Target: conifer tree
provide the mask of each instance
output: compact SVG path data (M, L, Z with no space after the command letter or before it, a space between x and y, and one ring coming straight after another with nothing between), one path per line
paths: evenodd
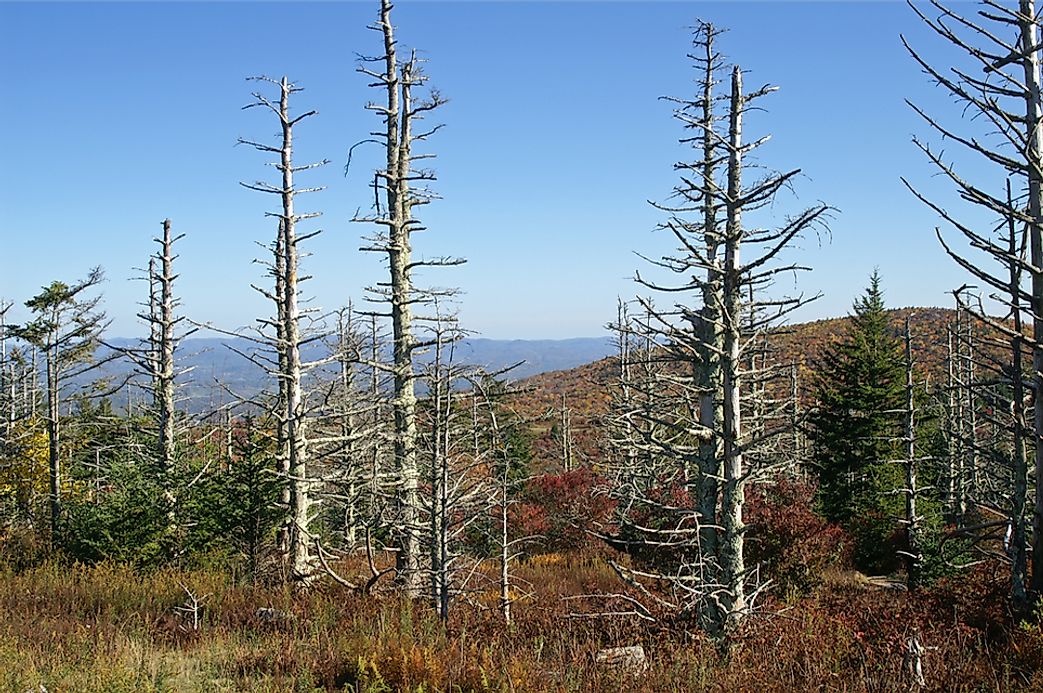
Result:
M867 289L854 303L849 334L825 352L813 384L818 405L809 418L812 459L819 476L819 499L823 513L828 520L848 525L856 518L866 518L881 511L885 492L896 487L889 482L895 456L894 444L901 421L904 376L902 344L895 334L887 315L879 273L874 271Z

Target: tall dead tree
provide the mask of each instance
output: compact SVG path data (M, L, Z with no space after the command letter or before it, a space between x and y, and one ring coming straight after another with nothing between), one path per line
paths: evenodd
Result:
M399 583L408 594L419 596L423 588L421 525L419 514L417 442L416 352L424 346L415 335L415 310L436 292L419 289L415 282L415 271L424 267L462 264L463 260L452 258L418 259L413 256L412 234L424 228L413 212L416 208L432 201L437 196L425 185L435 179L434 172L416 167L417 163L434 155L415 152L415 146L424 142L441 127L436 125L426 130L416 129L426 115L446 102L433 88L425 99L414 93L428 82L414 51L406 60L400 60L391 15L391 0L381 0L379 20L369 28L381 33L383 40L383 56L363 58L358 70L374 80L370 86L384 90L385 96L383 103L366 105L383 119L384 130L372 134L385 147L386 163L374 174L373 185L375 201L372 215L354 217L355 221L374 223L379 229L362 250L384 254L388 257L389 282L375 287L373 293L388 304L392 328L392 362L389 367L393 378L392 410L394 421L393 447L397 482L395 527L398 534L397 570Z
M1040 96L1040 20L1036 0L1019 0L1014 8L993 0L986 0L974 16L960 15L936 0L930 0L928 11L910 3L910 7L932 31L957 49L970 67L935 68L902 37L910 54L923 71L962 106L961 129L955 129L910 102L913 109L935 134L954 143L995 167L991 175L972 180L964 176L929 143L915 138L914 142L937 171L951 184L960 198L996 220L995 232L981 231L964 221L905 181L911 191L963 237L970 247L997 261L1002 269L1016 268L1019 279L1013 286L1007 272L997 272L952 247L937 230L937 236L952 259L986 288L1007 314L998 320L988 315L984 305L964 305L978 320L1032 350L1033 391L1043 392L1043 107ZM1034 507L1032 593L1043 593L1043 484L1037 484ZM1036 479L1043 477L1043 445L1037 444L1043 432L1043 407L1034 406L1032 432ZM1024 229L1028 239L1028 258L1012 255L1006 234L1009 223ZM1009 322L1018 313L1033 326L1031 337L1016 335ZM1005 190L1008 179L1013 180L1010 195Z
M903 521L906 538L906 544L903 554L905 560L907 573L907 586L911 589L918 587L921 580L923 557L921 546L921 524L917 509L917 499L921 491L918 485L918 466L920 461L917 457L916 444L916 415L912 347L912 334L908 315L904 324L905 383L905 403L903 441L905 453L903 463L905 478L903 493L905 498L905 514Z
M243 108L263 108L274 114L280 123L281 136L277 146L239 138L239 142L278 157L272 164L281 175L280 184L261 182L240 184L249 189L276 195L281 199L281 211L265 213L278 220L278 236L274 244L273 270L275 285L273 292L263 292L277 303L274 344L277 355L276 377L280 389L278 419L282 428L285 459L283 463L289 486L289 516L285 548L291 578L298 583L313 577L315 567L310 548L313 539L309 529L313 514L312 483L308 467L309 455L306 431L307 418L302 379L305 368L300 352L303 341L299 283L304 279L299 272L300 242L317 235L319 230L299 235L296 228L299 222L321 216L321 212L299 213L295 210L296 195L316 191L322 188L298 188L294 180L295 174L324 165L327 161L298 165L293 162L294 129L301 121L318 113L313 110L291 116L290 97L302 90L285 77L277 80L261 76L251 79L277 86L279 95L278 100L272 100L259 91L253 93L254 101Z
M776 90L768 85L747 93L739 67L730 69L730 93L719 96L715 89L725 65L712 46L719 31L706 23L696 28L694 57L700 69L702 92L695 101L678 101L677 117L702 136L685 140L700 147L702 159L695 164L678 164L683 183L675 189L678 205L660 205L671 217L662 225L679 243L678 252L651 263L683 277L684 284L674 285L637 277L642 285L655 291L695 296L693 303L680 302L665 310L644 302L649 317L636 328L648 335L657 358L663 362L649 407L638 408L633 417L657 422L658 434L642 439L641 446L654 449L659 461L652 483L623 483L626 516L620 522L627 535L609 539L639 555L652 555L651 567L635 571L614 566L629 584L659 606L689 614L714 636L725 635L750 611L759 587L745 560L743 510L746 486L792 460L778 451L792 417L755 401L769 391L768 383L788 377L790 364L775 364L762 356L766 334L788 313L811 300L801 296L768 298L765 292L779 274L807 268L778 258L795 238L823 223L828 207L818 204L786 219L780 227L763 229L753 222L800 171L766 175L751 183L744 180L751 153L769 139L744 139L744 118L759 98ZM653 594L649 578L671 584L671 596ZM764 412L757 426L747 426L751 410ZM639 519L650 514L668 522L649 523ZM649 475L647 470L635 469L630 477ZM672 493L679 483L687 496Z
M177 301L172 288L176 277L173 270L174 255L173 244L177 239L172 236L171 223L168 219L163 222L163 237L157 240L162 245L158 258L160 265L157 279L159 284L158 309L148 319L156 325L157 342L155 346L154 401L158 423L158 448L159 464L163 474L168 474L174 467L176 451L175 438L175 351L178 339L174 336L176 325L183 319L175 315Z
M945 427L944 432L947 448L946 463L942 471L944 482L943 499L947 515L952 521L963 517L966 512L966 496L963 485L964 477L962 464L964 460L963 447L964 438L962 429L964 418L962 414L964 401L960 385L957 367L958 360L954 333L959 331L949 324L946 329L947 333L946 354L946 390ZM957 320L961 311L957 306Z
M177 384L176 351L181 341L196 330L181 331L178 326L186 319L178 314L180 302L173 289L177 275L174 270L175 254L173 245L185 235L173 236L171 220L167 219L162 222L162 236L153 240L161 247L150 259L145 278L149 287L148 299L143 312L137 314L149 330L149 338L139 347L129 348L106 344L111 349L130 359L138 372L148 380L148 388L151 393L151 413L155 421L155 442L151 455L158 475L165 490L170 493L168 477L174 468L177 451Z
M474 413L464 405L464 385L476 381L475 369L457 362L456 345L465 336L454 315L440 315L427 326L432 346L430 362L424 366L423 377L427 392L421 406L420 468L430 490L420 499L420 510L426 525L423 540L428 552L430 591L433 606L442 620L448 620L452 599L474 588L470 584L477 576L476 566L479 559L465 554L463 545L467 537L488 514L490 502L490 456L485 446L475 447Z
M681 138L681 144L692 146L701 156L695 162L677 162L673 168L680 173L681 183L673 189L675 204L652 203L654 207L670 215L670 220L661 225L675 236L684 247L690 245L698 259L696 266L684 269L675 264L673 271L693 271L704 276L698 280L701 303L697 309L682 311L682 317L689 327L692 356L689 360L698 404L698 421L704 431L720 432L724 421L722 356L725 348L721 316L724 310L722 230L726 222L727 204L721 173L729 162L727 133L722 128L725 122L721 106L729 97L718 90L726 66L725 57L716 49L716 41L724 30L701 20L696 26L692 52L688 55L696 68L698 96L693 100L666 98L677 106L673 115L691 134ZM716 515L722 477L722 439L712 432L698 443L697 469L689 472L692 487L696 489L703 531L702 546L708 556L717 552ZM681 215L693 215L690 221Z

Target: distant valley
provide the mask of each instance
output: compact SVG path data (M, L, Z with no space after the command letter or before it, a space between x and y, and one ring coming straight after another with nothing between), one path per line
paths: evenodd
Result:
M246 338L188 338L181 343L178 350L179 369L185 373L180 377L185 408L195 413L210 411L239 397L248 398L256 395L270 385L270 376L241 354L253 352L258 347ZM519 363L510 373L510 380L520 380L546 372L571 369L603 358L613 353L612 338L606 336L553 340L503 340L479 338L465 339L456 346L455 359L458 363L479 366L494 371ZM131 373L132 363L127 359L118 359L91 373L91 380L100 378L117 384ZM137 346L138 340L119 338L107 341L114 346L124 348ZM325 356L324 347L314 346L305 355L306 359L317 360ZM127 392L134 392L132 388L120 393L116 406L122 409L128 405ZM136 394L130 394L132 406L136 397L145 397L139 388ZM104 358L109 351L102 348L97 357ZM422 363L429 355L419 358Z

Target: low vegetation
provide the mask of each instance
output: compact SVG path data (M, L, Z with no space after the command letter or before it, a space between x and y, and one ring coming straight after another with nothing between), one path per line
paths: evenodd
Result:
M617 592L619 580L601 555L592 551L535 555L520 565L519 576L531 591L516 603L514 624L505 627L494 608L496 593L477 594L444 624L426 604L408 601L389 591L363 597L329 582L303 593L286 586L250 586L221 569L139 571L112 563L85 566L49 560L19 573L7 569L0 580L0 687L11 690L89 691L525 691L812 690L891 691L909 689L908 639L915 634L925 650L922 665L927 691L992 691L1037 690L1043 685L1043 629L1037 616L1014 626L1005 608L1006 578L996 566L981 566L957 580L944 580L913 596L839 565L816 573L815 586L792 580L737 632L727 655L708 639L679 625L649 624L635 618L576 618L574 595ZM601 648L641 644L647 654L647 670L619 670L594 663ZM197 630L184 609L190 591L201 603Z

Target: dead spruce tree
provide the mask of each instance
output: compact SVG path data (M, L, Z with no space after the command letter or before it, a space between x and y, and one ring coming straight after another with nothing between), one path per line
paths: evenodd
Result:
M449 619L451 600L476 589L472 584L479 575L476 569L479 559L467 555L464 549L467 536L489 510L491 491L488 454L484 447L472 447L474 435L470 408L465 406L465 385L476 380L475 369L459 362L456 356L457 345L465 335L454 315L439 315L426 326L432 344L430 361L424 367L422 377L428 394L422 401L420 416L420 469L429 491L420 498L420 515L426 519L425 543L429 559L430 594L435 611L444 622Z
M956 293L955 319L947 328L946 375L946 409L945 438L948 452L942 472L943 477L944 499L947 515L955 523L966 515L973 493L969 485L968 466L974 462L976 441L975 428L971 423L974 404L973 368L971 364L974 356L970 325L973 317L964 309L960 296L963 292L962 286Z
M162 222L162 236L153 240L161 247L150 259L145 278L149 289L145 311L137 314L147 327L150 334L141 346L130 348L107 344L109 348L128 358L147 381L151 397L151 414L155 422L154 443L150 456L165 491L171 493L168 477L174 469L177 452L177 379L176 351L181 341L195 332L195 328L185 331L178 329L186 318L177 314L180 302L173 289L177 275L174 270L175 254L173 245L185 235L173 236L171 220L167 219Z
M679 286L638 277L640 284L653 291L694 297L691 303L678 300L668 310L643 302L648 317L633 328L649 344L645 358L660 361L645 405L634 409L629 419L646 421L630 429L646 431L637 444L658 460L654 468L620 469L615 476L625 480L619 543L649 567L631 571L615 565L624 580L652 605L692 618L715 637L728 633L748 614L761 587L745 560L743 510L746 484L767 478L788 460L771 452L786 436L791 416L781 410L767 417L768 407L754 402L772 381L788 378L789 366L751 357L764 349L765 335L787 314L811 299L769 293L777 275L806 269L781 257L795 238L823 223L828 207L819 204L786 219L780 227L764 229L752 223L800 171L769 174L749 184L743 177L753 166L748 156L769 139L745 140L744 120L758 99L776 90L768 85L747 93L739 66L730 70L730 93L716 93L726 65L713 46L719 30L704 22L696 28L693 56L700 74L700 92L694 100L676 100L675 116L697 134L681 141L693 145L702 157L694 163L680 163L681 183L674 189L675 204L657 206L670 215L662 225L680 245L676 254L650 262L683 278ZM766 413L761 424L747 428L755 405ZM654 591L655 584L669 584L668 594Z
M157 457L161 474L168 475L174 467L176 453L175 434L175 350L181 337L175 335L176 326L184 319L175 314L178 302L172 289L176 278L173 269L174 256L173 244L182 236L172 237L171 223L168 219L163 222L163 237L156 240L162 247L156 258L159 268L153 275L158 290L152 292L151 309L146 319L151 327L152 343L151 373L153 384L153 404L158 426L157 447Z
M125 384L131 388L145 387L151 398L147 410L151 421L150 440L142 454L151 466L150 476L157 485L168 508L165 531L170 538L176 537L179 495L186 489L179 488L177 463L178 457L178 440L184 433L184 426L178 422L178 376L188 373L191 369L177 370L176 353L181 341L195 332L196 328L185 330L180 328L186 317L177 314L181 302L173 290L177 276L174 270L175 255L174 244L184 236L173 236L171 220L162 221L162 236L153 240L161 247L150 259L144 278L148 285L148 299L138 316L148 328L148 338L136 347L126 347L105 343L108 348L128 359L133 365L134 373ZM141 385L135 375L147 381L147 385Z
M392 396L394 465L397 478L395 525L398 535L396 561L398 582L409 595L420 596L423 586L420 504L417 440L416 356L425 345L416 337L415 310L440 292L417 288L415 273L420 268L461 264L463 260L454 258L418 259L413 256L412 235L424 228L413 212L437 197L426 185L435 179L434 172L416 167L416 163L434 156L415 152L416 145L424 143L440 126L417 130L425 115L445 103L433 88L425 99L415 94L428 81L414 52L405 60L400 60L391 15L391 0L382 0L378 22L370 27L383 36L383 56L362 58L358 71L374 80L370 85L386 92L383 103L366 105L383 119L384 130L372 134L385 148L386 164L373 175L374 202L372 215L355 215L355 221L377 224L378 230L362 250L384 254L388 258L389 282L371 288L374 298L387 303L392 327L392 362L388 367L394 379Z
M278 100L272 100L259 91L253 93L254 101L243 108L263 108L274 114L280 125L281 136L276 146L240 138L239 142L276 157L272 164L281 175L280 183L272 184L262 181L240 184L251 190L277 195L281 202L281 210L265 214L278 220L278 234L273 247L274 259L269 269L274 276L274 287L272 291L255 287L278 305L275 320L260 320L262 337L267 329L274 328L274 335L268 334L267 341L275 346L276 358L265 360L252 359L274 373L279 389L275 417L280 427L281 465L288 483L288 519L285 541L285 553L291 579L298 583L306 582L315 575L314 557L311 552L312 537L309 527L313 518L312 479L309 475L309 454L307 432L307 411L303 382L304 373L310 365L302 362L301 347L309 338L302 327L303 312L300 302L300 282L307 278L300 275L300 242L317 235L320 230L298 235L297 226L299 222L319 217L321 212L299 213L294 209L297 194L318 191L322 188L300 188L295 185L294 174L324 165L327 161L298 165L293 162L294 129L301 121L316 114L314 110L291 115L290 97L302 89L283 77L277 81L263 76L251 79L278 87Z
M14 359L9 355L10 329L7 318L8 312L14 303L0 299L0 455L7 456L9 445L13 435L16 418L16 383Z
M323 493L323 498L331 508L339 508L338 518L330 518L341 531L342 542L346 550L351 551L358 545L360 534L367 524L363 509L368 505L367 493L373 488L367 477L370 456L366 448L374 443L378 431L367 424L375 404L366 400L359 366L363 362L364 336L359 330L358 317L350 304L336 313L336 340L330 347L336 369L336 378L327 397L329 414L333 424L327 440L312 440L313 445L329 447L322 454L329 468L326 485L331 488Z
M1031 446L1036 479L1043 475L1043 446L1037 442L1043 433L1043 407L1031 406L1032 424L1024 431L1019 417L1027 415L1023 398L1016 397L1012 389L1021 387L1020 363L1022 348L1032 351L1032 375L1028 391L1043 392L1043 106L1040 95L1040 21L1036 0L1020 0L1014 8L992 0L986 0L974 16L959 15L936 0L930 0L929 11L910 5L927 27L959 50L969 67L935 68L902 38L913 59L928 76L961 105L963 117L959 130L910 103L934 133L957 144L966 152L995 167L991 175L969 180L930 143L914 138L914 142L934 168L977 213L995 219L994 232L982 231L977 223L964 221L906 181L911 191L998 269L953 248L937 230L937 235L950 257L977 280L1006 314L992 318L982 303L967 299L962 306L978 321L1008 337L1010 352L1009 380L1011 399L1013 452ZM1036 484L1033 517L1033 563L1031 593L1043 593L1043 484ZM1015 483L1007 514L1017 542L1025 538L1024 518L1028 475L1014 454ZM1025 606L1022 548L1015 548L1012 599L1018 608ZM1021 247L1014 236L1023 232L1027 238L1027 257L1013 249ZM1021 324L1032 322L1031 337L1021 334Z
M906 539L906 545L901 553L906 563L907 586L910 591L920 586L923 564L923 553L921 543L922 519L917 510L917 499L925 491L918 486L918 470L922 461L917 454L916 420L917 414L914 385L914 367L910 319L907 315L904 323L905 399L903 437L904 457L902 461L904 472L904 486L901 490L905 499L905 513L902 523Z

